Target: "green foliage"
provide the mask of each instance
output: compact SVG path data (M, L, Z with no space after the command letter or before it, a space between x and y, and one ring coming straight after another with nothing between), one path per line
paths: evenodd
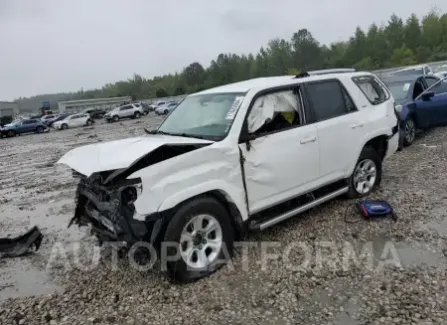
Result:
M447 15L433 10L419 20L415 13L405 20L392 13L386 26L379 26L374 23L365 31L358 27L348 41L322 45L313 37L310 31L304 28L293 34L290 40L277 38L272 40L256 54L240 55L228 53L219 54L216 59L212 60L208 68L204 68L199 62L193 62L178 74L170 74L147 79L137 74L128 80L104 85L102 89L90 90L64 94L42 95L31 98L20 98L19 102L52 100L51 102L74 99L123 96L131 96L135 99L143 99L190 93L224 84L262 76L295 75L302 71L329 68L354 67L359 69L372 70L447 59Z

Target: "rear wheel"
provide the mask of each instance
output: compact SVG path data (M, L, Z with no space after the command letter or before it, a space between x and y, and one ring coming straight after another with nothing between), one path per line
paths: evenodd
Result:
M408 146L412 144L414 142L416 135L416 125L414 121L411 117L409 117L405 120L404 125L404 131L403 129L404 134L403 138L404 146Z
M186 203L177 210L167 227L164 237L164 242L175 244L167 246L167 253L169 257L177 256L178 258L164 262L162 267L164 272L170 281L180 283L188 283L210 275L224 265L227 260L231 257L233 249L234 237L234 230L232 226L228 212L219 202L212 198L208 197L201 197L192 200Z
M36 128L36 132L38 133L42 133L44 130L45 129L41 126L39 126Z
M140 118L141 116L140 112L135 112L134 115L135 118Z
M68 129L68 125L64 123L64 124L61 125L61 129L66 130L64 129Z
M362 151L355 167L354 171L349 180L349 190L347 194L349 198L354 198L366 196L372 192L380 185L381 179L382 166L382 162L379 155L373 148L369 147L365 147Z
M92 120L88 119L90 120L87 120L86 124L87 126L91 126L93 124Z
M114 122L118 122L119 120L119 116L115 115L114 117L113 115L113 120Z
M10 129L7 133L7 137L15 137L17 134L15 131L11 130Z
M164 113L166 115L170 112L167 110L165 110Z

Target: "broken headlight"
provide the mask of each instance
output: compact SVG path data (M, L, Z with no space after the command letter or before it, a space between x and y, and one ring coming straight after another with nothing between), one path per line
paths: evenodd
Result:
M125 187L122 191L122 199L125 204L130 205L134 203L142 192L142 185L140 184L134 184L136 185L132 185Z

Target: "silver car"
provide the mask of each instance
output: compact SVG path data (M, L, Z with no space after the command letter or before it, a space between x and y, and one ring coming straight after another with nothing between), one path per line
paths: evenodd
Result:
M104 118L109 122L116 122L123 118L140 118L143 114L144 116L144 111L141 105L137 104L130 104L119 107L118 107L108 112L104 115Z
M168 102L166 104L156 108L155 111L156 114L159 115L166 115L170 113L176 106L177 108L178 103L176 102Z

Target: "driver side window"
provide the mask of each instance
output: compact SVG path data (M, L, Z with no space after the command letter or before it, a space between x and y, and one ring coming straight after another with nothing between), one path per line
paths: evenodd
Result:
M267 134L284 130L301 125L303 123L299 98L298 89L295 90L279 91L260 96L256 100L251 110L247 121L249 134L256 135Z
M413 92L413 100L415 99L423 93L424 89L420 79L416 81Z

